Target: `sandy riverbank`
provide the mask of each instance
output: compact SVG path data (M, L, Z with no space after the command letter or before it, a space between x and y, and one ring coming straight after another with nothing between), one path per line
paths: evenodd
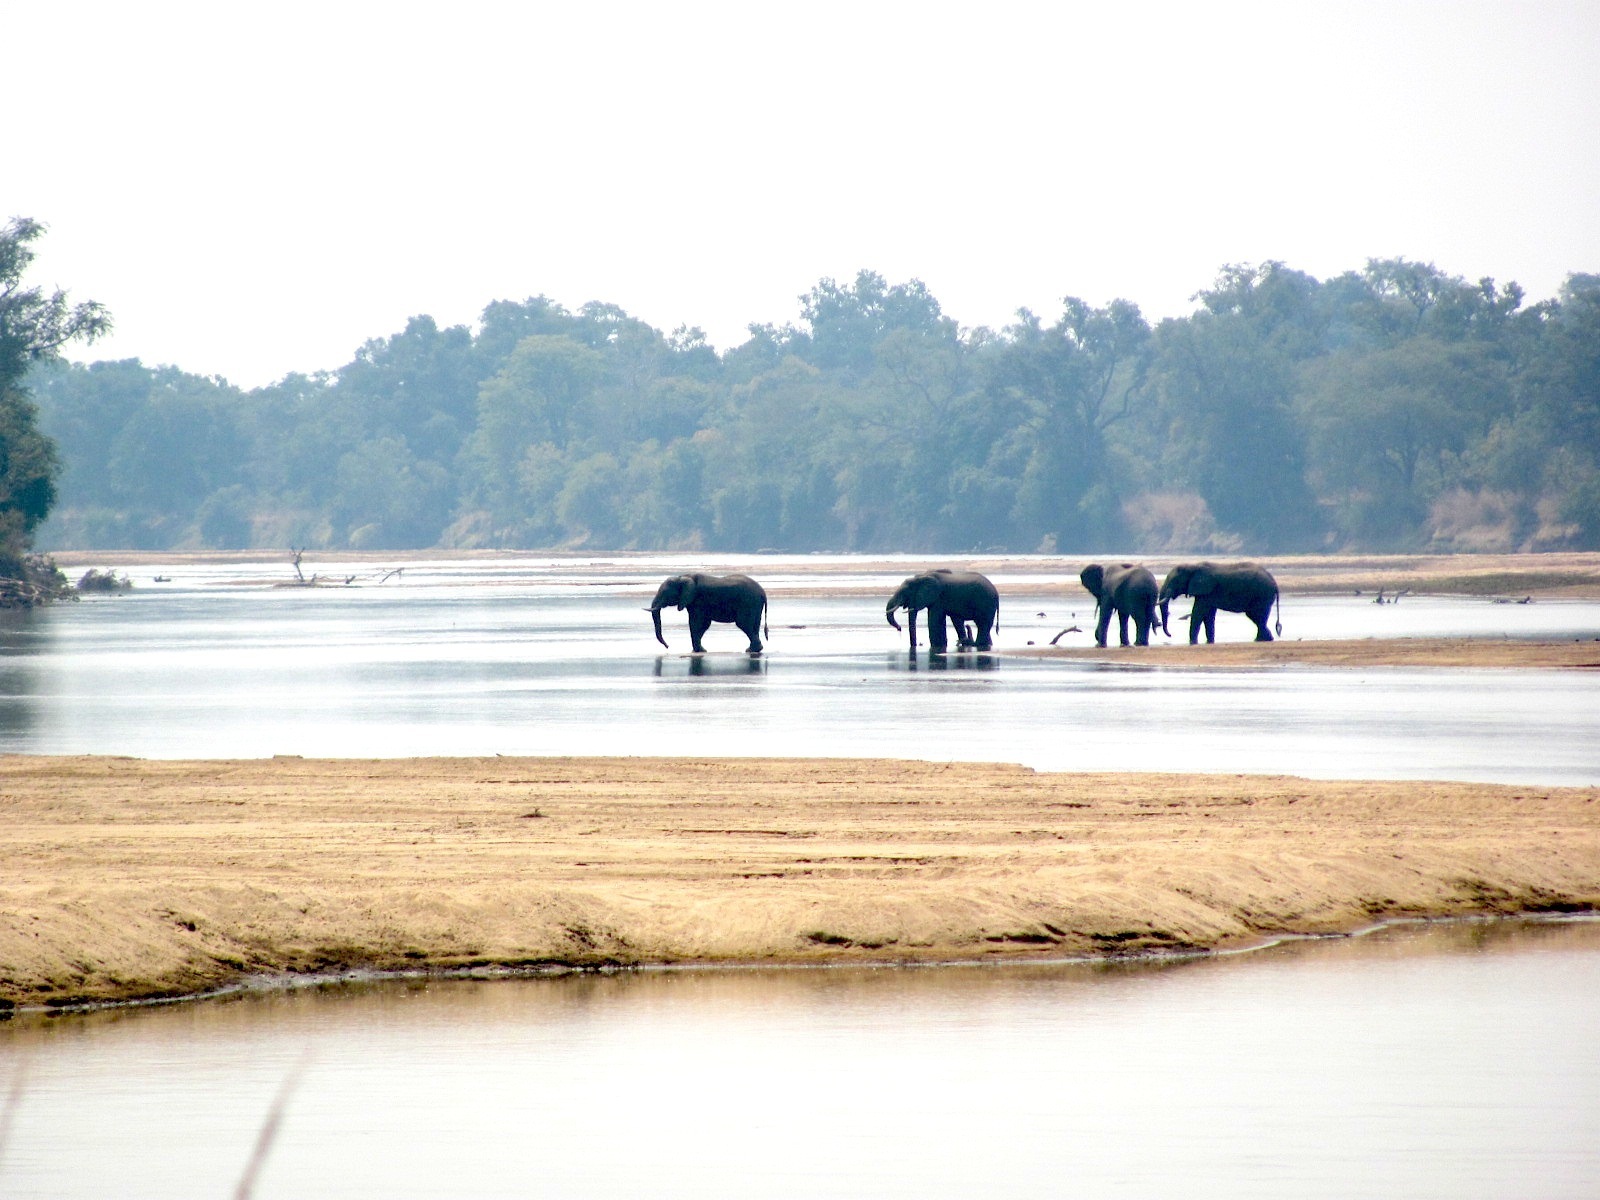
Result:
M1191 645L1177 641L1157 641L1146 647L1039 647L1011 651L1018 654L1039 657L1142 664L1191 669L1229 669L1293 665L1344 668L1402 667L1553 669L1600 669L1600 638L1581 641L1561 641L1495 638L1374 638L1358 640L1243 642ZM1115 626L1110 633L1115 644Z
M912 961L1110 953L1248 944L1275 933L1349 930L1383 916L1564 909L1600 906L1600 790L1443 783L1342 783L1273 777L1038 774L1015 766L838 760L492 759L170 762L101 758L3 757L0 768L0 998L22 1005L194 993L251 975L349 968L461 967L465 964Z

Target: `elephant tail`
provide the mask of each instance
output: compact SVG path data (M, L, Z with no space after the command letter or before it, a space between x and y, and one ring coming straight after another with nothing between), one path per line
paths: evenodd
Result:
M762 619L763 637L770 641L770 631L768 627L768 602L767 597L763 594L762 609Z
M1274 603L1277 613L1275 620L1275 625L1274 632L1281 636L1282 631L1281 620L1281 591L1275 587L1274 592Z
M999 600L997 596L994 618L993 632L998 633L1000 629L999 613L1000 607Z

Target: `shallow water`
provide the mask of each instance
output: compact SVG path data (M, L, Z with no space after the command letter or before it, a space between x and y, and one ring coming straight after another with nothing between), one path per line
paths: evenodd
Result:
M256 1192L259 1197L581 1197L1062 1196L1525 1198L1591 1197L1600 1174L1600 922L1470 923L1287 946L1249 956L1168 964L801 971L692 971L515 982L419 982L265 994L165 1009L17 1020L0 1027L0 1097L24 1070L8 1144L0 1155L0 1193L8 1196L209 1198L231 1194L279 1089L296 1081Z
M713 627L705 656L689 655L683 614L665 613L669 651L661 652L642 608L660 577L691 564L668 556L620 562L417 563L384 584L370 565L329 565L325 574L360 576L352 588L272 588L289 573L283 563L170 569L170 583L139 576L133 594L57 607L0 631L0 751L207 757L537 754L828 755L1014 761L1040 768L1287 773L1318 777L1435 778L1573 784L1600 783L1600 673L1278 667L1206 672L1031 659L1005 653L1078 625L1060 644L1092 644L1092 609L1074 577L996 576L1004 598L996 654L913 655L883 619L882 601L909 567L872 571L864 560L762 559L726 564L759 572L771 595L769 653L752 659L732 626ZM1284 636L1310 639L1464 634L1588 638L1600 636L1600 603L1498 605L1481 600L1408 597L1393 606L1353 597L1290 597ZM1219 616L1219 638L1246 641L1254 630L1242 616ZM867 588L863 596L821 598L796 593L830 587Z

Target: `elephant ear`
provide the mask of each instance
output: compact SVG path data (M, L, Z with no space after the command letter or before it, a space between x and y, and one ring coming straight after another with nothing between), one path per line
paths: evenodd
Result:
M1187 591L1191 596L1200 597L1208 595L1216 589L1217 581L1212 572L1203 568L1197 568L1190 575Z
M1098 597L1104 577L1104 568L1099 564L1091 564L1082 569L1080 576L1080 581L1085 588Z
M691 604L697 591L699 576L695 575L682 576L682 586L679 593L678 609L683 609Z

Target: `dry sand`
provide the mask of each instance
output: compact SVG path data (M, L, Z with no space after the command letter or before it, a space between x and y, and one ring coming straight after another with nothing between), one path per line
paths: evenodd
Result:
M1405 667L1555 669L1600 669L1600 637L1584 641L1563 641L1492 638L1408 638L1314 641L1241 642L1194 645L1156 642L1146 647L1115 645L1116 629L1111 630L1112 645L1105 648L1040 646L1011 652L1029 656L1142 664L1199 669L1297 665L1343 668Z
M1119 953L1248 945L1277 934L1346 931L1388 916L1586 909L1600 904L1600 789L1428 783L1337 783L1277 777L1042 774L1017 766L847 760L482 759L166 762L103 758L1 757L0 771L0 997L22 1006L198 993L248 976L351 969L455 968L474 965L920 961Z

